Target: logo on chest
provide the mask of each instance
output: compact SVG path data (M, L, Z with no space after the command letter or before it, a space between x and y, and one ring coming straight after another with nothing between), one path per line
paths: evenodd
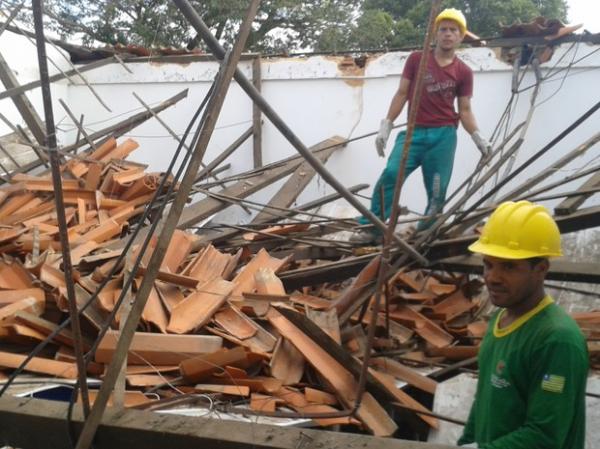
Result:
M490 382L493 387L501 389L506 388L511 386L511 384L503 375L506 370L506 361L500 360L496 365L495 372L491 374Z

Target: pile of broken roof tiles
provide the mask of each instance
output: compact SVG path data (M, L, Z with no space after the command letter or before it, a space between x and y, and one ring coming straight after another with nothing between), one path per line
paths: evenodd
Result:
M356 277L337 284L323 284L286 291L277 274L301 264L318 264L318 260L294 261L289 257L274 257L263 248L253 253L244 248L231 253L199 242L199 236L182 230L176 230L145 307L139 328L128 351L125 405L153 410L170 404L173 398L207 394L215 404L243 404L256 414L275 414L281 409L302 414L326 414L354 408L360 377L374 297L358 300L377 277L380 258L374 258ZM318 426L352 425L379 436L393 435L398 425L388 413L390 403L397 403L414 410L429 411L421 397L425 392L431 400L437 381L418 372L417 366L437 366L474 357L487 325L482 317L486 304L480 297L482 283L468 277L414 270L397 272L385 286L385 303L378 317L365 394L354 416L315 417ZM120 268L112 270L120 253L111 246L141 214L160 183L161 175L145 173L146 166L124 160L138 145L132 140L108 140L90 155L62 164L63 182L77 302L81 306L104 280L108 282L82 316L83 346L87 352L93 345L122 292L125 276L141 248L136 245ZM0 189L0 371L2 378L18 367L35 344L46 339L68 315L67 296L50 175L15 175L11 184ZM32 359L24 370L36 374L74 379L77 375L71 331L62 330L43 354ZM98 345L87 374L100 380L115 351L125 311L118 311ZM285 235L307 229L302 225L283 225L244 235L246 241L255 243L267 234ZM576 317L592 337L598 328L599 314L590 313ZM153 248L145 253L129 296L134 298ZM424 413L418 417L427 426L437 427L438 420Z

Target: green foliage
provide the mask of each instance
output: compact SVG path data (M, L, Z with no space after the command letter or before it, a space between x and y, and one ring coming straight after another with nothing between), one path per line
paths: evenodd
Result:
M263 0L253 26L247 49L267 53L306 50L324 51L361 50L384 48L394 48L421 45L431 5L431 0ZM147 46L202 47L201 41L171 0L45 0L46 10L55 30L68 39L82 38L84 43L129 44ZM466 14L469 30L483 37L498 36L500 26L520 22L527 22L539 15L565 20L567 11L566 0L443 0L443 7L457 7ZM189 0L209 27L223 44L231 45L248 6L249 0Z

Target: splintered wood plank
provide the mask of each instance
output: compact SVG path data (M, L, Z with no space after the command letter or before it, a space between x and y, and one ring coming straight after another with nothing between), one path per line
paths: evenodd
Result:
M186 232L176 229L170 242L162 263L160 269L172 273L176 273L182 262L187 258L191 251L193 242L198 238Z
M220 377L212 376L209 380L214 383L220 384L242 386L248 386L251 392L268 394L273 395L282 388L282 382L279 380L274 378L259 376L255 376L251 378L233 378L230 376L224 376Z
M167 382L172 382L176 377L171 375L145 374L139 374L135 375L127 375L126 380L127 384L131 387L150 387L163 384Z
M335 341L336 343L341 344L341 340L340 327L338 319L337 311L334 309L323 311L314 310L310 308L306 308L306 316L317 325Z
M270 256L266 250L263 247L250 262L246 264L233 280L235 287L232 292L232 299L242 300L242 292L254 292L256 283L255 278L256 272L261 268L270 268L276 273L282 269L288 262L290 258L280 259Z
M280 339L274 350L272 358L270 362L270 371L272 376L282 381L283 385L288 385L297 384L301 379L304 373L305 365L305 361L304 357L292 343L285 339Z
M283 387L274 394L276 396L283 400L286 404L299 413L331 413L340 412L335 408L328 405L309 403L305 396L305 395L289 387ZM361 425L361 422L350 416L345 417L325 418L312 419L320 426L325 427L340 425Z
M45 292L40 288L25 288L27 289L15 290L5 290L0 293L0 306L7 305L15 301L31 297L35 298L40 301L45 301Z
M26 312L36 316L42 315L45 309L45 299L40 300L40 299L33 297L26 297L28 298L21 299L10 304L0 308L0 321L13 317L16 313L21 312Z
M169 322L169 319L158 294L155 288L152 287L142 314L142 319L148 323L150 323L157 327L162 333L166 333Z
M228 395L246 397L250 396L250 388L247 386L227 385L209 384L198 384L194 386L195 390L201 393L218 393Z
M102 243L120 234L122 229L123 225L118 223L112 219L107 219L105 222L94 228L86 233L79 236L73 239L72 243L85 242L89 240L93 240L98 243Z
M247 318L242 317L240 312L234 306L229 306L214 315L214 321L220 325L224 329L232 335L241 340L253 337L258 331L256 327L249 323Z
M14 316L15 321L22 323L42 333L47 337L58 329L58 325L52 322L39 317L35 314L23 311L18 311ZM70 347L74 347L74 340L71 331L68 329L63 329L54 337L54 341L66 345ZM91 343L87 337L82 336L83 349L87 351L91 347Z
M177 364L186 359L215 352L222 348L222 338L216 336L202 335L180 335L136 332L129 347L127 360L129 364L140 364L149 363L153 365L172 365ZM95 356L96 363L109 363L114 355L120 332L109 330L99 344Z
M252 393L250 403L250 409L259 412L275 412L277 405L284 402L280 399L258 393Z
M209 354L183 360L179 365L179 370L182 377L188 382L199 383L206 379L216 372L222 372L225 366L234 366L243 367L247 366L248 362L246 351L243 347L238 347L229 350L224 348Z
M304 391L304 394L308 402L320 404L331 405L333 406L338 405L339 402L335 395L330 393L315 389L314 388L306 387Z
M372 359L372 365L378 368L378 370L393 376L397 379L403 381L424 391L435 394L437 386L437 382L430 378L422 375L409 367L387 357L377 357Z
M200 282L196 279L188 276L184 276L180 274L176 274L163 271L159 271L156 277L159 280L171 284L180 286L189 289L193 289L200 288ZM138 274L142 276L146 275L146 269L144 266L140 266L138 270Z
M335 390L345 406L350 408L354 406L358 389L358 383L352 374L325 350L301 331L278 311L271 309L267 315L270 322L285 338L290 340L303 355L308 362L320 373ZM362 397L362 402L355 414L375 436L390 436L396 431L397 427L394 422L370 393L365 392Z
M248 241L255 241L264 240L270 238L270 236L277 236L288 235L292 233L301 232L305 231L309 228L310 224L308 223L302 223L300 224L278 225L274 226L261 230L261 232L250 232L243 234L243 238Z
M400 306L395 310L389 313L391 318L405 325L414 329L416 333L432 345L439 348L449 346L455 339L440 327L420 313L406 306Z
M27 364L24 369L31 372L55 376L63 378L74 379L77 377L77 366L73 363L69 363L38 357L33 357ZM23 355L0 351L0 367L9 368L16 369L22 364L26 357L27 356Z
M192 293L172 309L171 316L167 330L170 332L179 334L189 332L206 324L224 303L233 290L233 283L220 279L216 279L202 284L197 292Z
M38 342L44 341L46 338L45 334L25 325L17 323L12 320L6 320L0 323L0 338L17 344L27 345L33 341Z
M78 265L82 258L90 253L99 247L99 245L95 240L90 240L75 247L71 250L71 257L73 265Z
M56 289L66 288L65 273L58 269L54 267L47 263L41 266L40 279L41 280Z

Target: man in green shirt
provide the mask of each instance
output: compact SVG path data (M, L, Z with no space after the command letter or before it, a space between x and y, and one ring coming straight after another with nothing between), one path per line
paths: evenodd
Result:
M561 256L560 233L554 220L544 207L524 201L503 203L495 211L486 224L478 241L470 246L469 250L483 255L484 278L492 303L501 309L492 317L479 351L479 376L475 398L466 427L457 444L464 446L491 449L583 449L585 444L585 392L589 363L586 341L576 323L544 292L544 281L549 268L549 258Z

